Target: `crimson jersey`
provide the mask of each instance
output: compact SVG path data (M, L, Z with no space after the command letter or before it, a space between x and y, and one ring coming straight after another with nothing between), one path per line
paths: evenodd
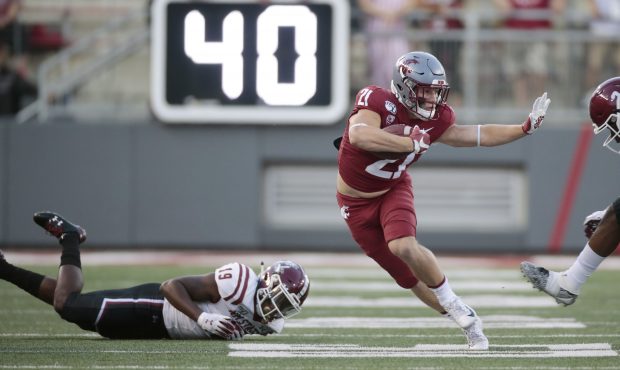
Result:
M350 126L348 121L340 144L338 158L339 173L345 182L354 189L364 192L375 192L387 189L400 180L407 167L419 159L421 155L411 154L404 158L398 159L380 159L370 152L357 148L350 143L348 132ZM449 105L443 105L438 108L437 119L426 121L410 117L407 108L399 102L392 92L377 86L371 85L360 90L356 96L354 106L349 118L360 110L365 109L378 113L381 119L381 128L396 124L405 124L413 127L417 125L429 134L431 143L437 140L455 121L455 113Z

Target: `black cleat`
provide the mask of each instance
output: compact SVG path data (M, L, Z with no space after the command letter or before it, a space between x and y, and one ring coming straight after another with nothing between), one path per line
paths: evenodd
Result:
M85 242L87 234L85 229L68 221L58 214L50 211L43 211L41 212L36 212L33 217L34 222L40 226L49 233L60 240L62 239L64 234L71 233L76 233L79 237L79 243Z

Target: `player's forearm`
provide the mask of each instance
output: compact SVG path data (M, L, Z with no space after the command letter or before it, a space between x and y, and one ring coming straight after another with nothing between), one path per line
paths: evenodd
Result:
M486 146L488 147L506 144L526 136L521 127L521 125L511 125L491 124L481 125L480 132L480 146Z
M171 279L161 284L160 289L164 296L173 306L193 320L197 320L202 311L192 300L186 288L178 281Z
M359 126L352 128L349 132L349 139L352 145L363 150L369 151L406 152L411 152L413 149L413 144L410 138L389 134L377 128L368 126Z

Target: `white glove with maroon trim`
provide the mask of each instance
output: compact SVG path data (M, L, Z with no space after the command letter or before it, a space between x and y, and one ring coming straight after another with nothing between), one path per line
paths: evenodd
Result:
M412 141L413 145L413 152L417 154L421 154L428 150L430 146L430 136L426 131L421 129L417 125L413 127L412 131L409 135Z
M527 119L522 125L522 129L525 134L529 135L533 133L541 126L545 116L548 107L550 103L550 99L547 96L547 91L541 96L534 101L532 110Z
M211 334L216 335L224 339L231 340L240 340L243 336L242 331L232 318L224 315L203 312L198 318L197 321L198 325L204 330Z

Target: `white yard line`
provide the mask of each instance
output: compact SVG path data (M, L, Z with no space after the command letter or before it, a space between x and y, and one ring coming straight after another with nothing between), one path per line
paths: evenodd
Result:
M311 295L304 304L304 307L368 307L372 308L385 307L428 307L415 297L375 298L364 298L352 296L340 296L336 297L314 296ZM509 308L556 307L557 305L553 299L545 295L533 296L499 295L464 295L462 297L464 302L473 307L478 308Z
M452 320L438 316L436 317L396 318L384 317L314 317L303 319L289 319L286 324L286 328L385 328L396 329L419 328L454 328L455 324ZM485 329L497 329L546 328L561 328L565 329L586 328L584 324L577 321L573 318L544 318L532 316L512 315L490 315L486 316L481 316Z
M491 345L489 351L476 351L468 350L466 345L422 344L411 347L379 347L361 346L354 344L321 345L303 344L268 343L231 343L229 356L238 357L287 358L291 357L336 358L355 358L388 357L412 358L416 357L429 358L452 358L456 357L489 358L557 358L580 357L614 357L619 355L608 343L554 344L524 345Z
M325 332L317 333L302 333L288 334L286 328L283 334L278 334L278 338L282 337L333 338L415 338L420 339L443 338L455 338L454 334L405 334L401 333L395 334L382 334L372 332L368 334L363 334L359 333L353 334L346 334ZM578 340L582 340L586 338L620 338L620 334L578 334L573 333L569 334L534 334L512 335L503 335L493 334L492 339L528 339L535 338L539 339L548 338L554 339L567 338ZM65 338L99 338L104 339L97 334L74 334L70 333L60 334L38 333L0 333L0 337L17 339L24 338L37 338L42 339Z
M380 281L359 281L353 282L349 281L317 280L313 274L313 278L312 283L312 290L313 294L319 291L336 291L359 292L402 292L406 290L398 286L395 282L391 281L382 282ZM496 292L507 291L524 291L533 292L531 284L524 282L500 280L496 281L470 281L466 280L462 281L455 280L451 280L450 284L453 289L458 292L463 291L492 291Z
M387 281L393 281L388 273L383 270L377 265L373 265L365 268L353 267L343 267L339 268L327 267L310 266L306 268L306 272L313 278L332 280L345 278L364 279L377 279L382 278ZM451 285L455 279L467 280L492 279L507 279L518 280L522 279L521 273L516 265L512 268L471 268L465 269L457 267L445 267L444 271L450 280Z
M455 338L454 333L446 334L403 334L399 332L398 334L383 334L379 333L359 334L345 334L324 332L318 333L304 333L288 334L286 332L277 336L280 337L292 337L325 338L329 337L336 338L395 338L399 339L406 338L424 339L439 338ZM529 334L525 335L498 335L493 333L489 336L494 340L499 339L522 339L529 340L533 338L543 339L544 338L551 339L568 338L576 340L582 340L586 338L620 338L620 334L547 334L533 335Z

